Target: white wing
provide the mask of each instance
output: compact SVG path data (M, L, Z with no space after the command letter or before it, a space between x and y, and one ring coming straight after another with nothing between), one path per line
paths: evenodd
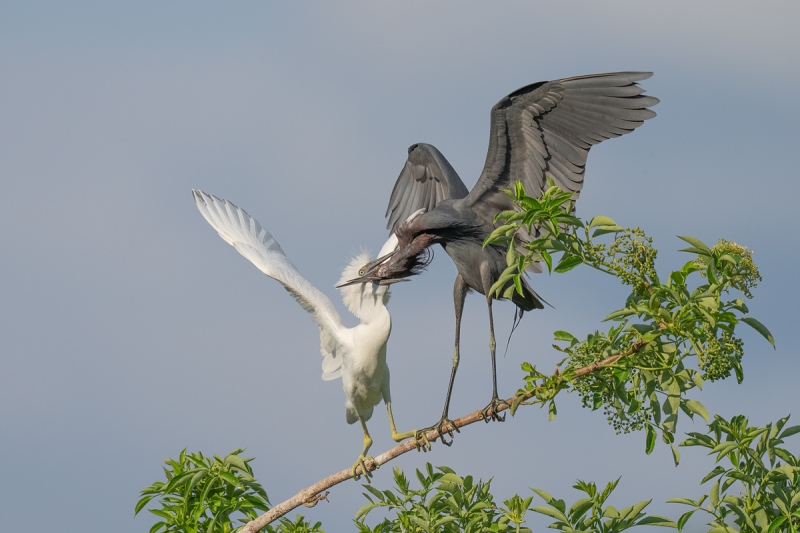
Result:
M320 328L320 349L324 358L322 364L324 380L336 379L341 376L342 356L340 346L341 333L343 328L340 317L329 299L302 276L294 265L289 260L273 236L245 211L230 202L198 190L192 190L197 207L203 216L222 238L266 275L280 282L305 310L311 313L314 320Z

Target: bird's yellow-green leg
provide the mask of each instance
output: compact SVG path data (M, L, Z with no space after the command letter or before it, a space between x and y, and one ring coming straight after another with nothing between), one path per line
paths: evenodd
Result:
M352 467L352 475L354 480L360 480L361 475L357 474L357 468L361 465L361 470L367 481L369 483L372 475L366 467L365 460L369 460L374 462L374 458L366 455L373 442L367 429L366 424L362 417L358 416L362 427L364 435L363 448L357 460Z
M414 430L402 433L397 433L390 402L386 402L389 421L393 440L396 442L400 442L406 439L413 437L415 438L415 444L418 450L426 451L431 449L431 444L427 437L427 431L418 430Z

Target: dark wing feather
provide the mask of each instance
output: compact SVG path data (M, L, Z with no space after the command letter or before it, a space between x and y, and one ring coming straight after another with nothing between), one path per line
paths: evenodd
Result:
M524 87L505 97L492 108L490 139L485 167L478 181L465 201L490 223L498 210L513 208L511 201L502 191L521 180L528 195L538 196L545 187L548 175L563 189L575 192L577 197L582 187L586 161L590 147L606 139L616 137L631 132L656 113L648 108L660 102L657 98L643 95L644 90L635 83L650 77L653 73L639 72L622 72L584 76L534 84Z
M430 211L443 199L459 199L467 196L468 190L450 164L438 150L431 145L420 143L411 146L408 151L408 158L394 186L385 216L389 218L387 226L393 234L398 226L415 211L424 208Z

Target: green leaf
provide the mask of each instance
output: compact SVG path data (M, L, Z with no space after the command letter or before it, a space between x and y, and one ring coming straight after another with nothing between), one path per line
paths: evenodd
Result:
M655 429L649 423L646 427L646 454L648 455L652 453L654 449L656 441L656 437L657 435Z
M571 342L577 340L573 335L565 331L559 330L554 332L554 339L557 340Z
M780 525L781 525L786 521L787 517L783 515L773 520L769 527L768 532L768 533L772 533L777 530Z
M671 498L666 501L666 503L675 503L693 506L697 507L697 502L694 501L686 498Z
M637 522L636 525L645 525L667 527L676 528L677 524L667 518L656 515L651 515L653 516L648 516Z
M717 466L710 472L701 480L701 484L702 484L724 473L725 469L721 466Z
M220 472L219 477L223 479L230 484L234 486L238 485L239 484L239 480L232 474L228 472Z
M677 527L679 531L683 531L682 530L688 520L696 511L696 509L687 512L682 515L679 519L677 523Z
M704 253L703 255L711 256L712 254L711 249L701 241L696 238L688 236L679 236L677 237L683 240Z
M674 461L674 463L677 467L679 465L681 456L674 444L670 443L670 445Z
M516 290L519 295L524 296L524 293L521 282L521 276L515 276L514 278L514 282Z
M227 456L224 460L225 463L230 465L248 474L248 468L245 462L242 458L237 455L232 454Z
M151 499L155 497L155 495L150 495L144 497L139 500L135 507L135 515L137 515L141 510Z
M445 473L439 480L440 483L454 483L458 485L463 486L465 481L459 476L454 473Z
M711 454L717 453L721 457L738 448L738 443L734 441L726 441L718 444L710 453Z
M589 498L582 498L573 503L568 512L570 518L574 521L582 517L586 512L589 509L593 506L593 501Z
M616 224L614 220L609 217L605 216L596 216L591 219L587 229L591 229L597 226L615 226Z
M719 493L719 487L720 483L718 479L712 487L710 494L710 501L713 507L716 508L719 506L719 502L720 498Z
M496 241L500 236L504 236L507 232L516 228L515 224L506 224L497 228L493 231L490 234L484 241L483 246L484 248L488 245Z
M617 225L613 225L607 226L600 227L592 233L592 239L609 233L617 233L624 230L623 228Z
M554 269L555 272L560 273L564 273L574 268L582 263L583 261L581 257L572 255L574 256L568 256L563 258Z
M548 415L549 421L553 421L557 416L557 409L554 400L551 400L548 405Z
M798 426L792 426L788 428L784 429L784 431L780 434L779 438L782 439L791 436L795 434L800 433L800 425Z
M557 509L550 507L542 506L538 506L530 509L530 510L550 517L555 519L560 520L567 524L570 522L565 515Z
M709 414L707 409L698 401L689 399L684 401L684 405L691 411L699 415L708 423L709 421Z
M626 308L613 312L606 316L602 321L607 321L612 320L616 318L624 317L636 314L636 310L626 307Z
M202 469L198 469L192 477L188 487L189 494L195 487L208 473L208 469L204 468L200 468Z
M754 318L750 317L743 317L738 320L749 325L757 331L768 340L773 347L775 347L775 342L773 337L769 330L762 324Z
M553 498L550 494L545 491L544 490L535 488L531 488L532 492L533 491L542 498L545 502L549 502L553 500Z
M542 259L545 263L548 269L548 272L552 272L552 257L550 253L546 250L541 250L539 253Z

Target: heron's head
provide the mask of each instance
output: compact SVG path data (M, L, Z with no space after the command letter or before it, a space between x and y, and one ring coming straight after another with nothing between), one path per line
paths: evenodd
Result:
M390 285L403 279L391 280L379 280L365 275L372 262L367 251L362 250L350 262L344 270L337 286L341 293L345 304L354 315L361 316L365 309L377 305L387 305L391 295L389 289Z
M421 208L410 215L398 228L395 234L391 235L380 251L377 259L363 263L349 280L345 274L337 287L341 288L362 283L376 283L381 286L386 286L403 281L410 281L405 278L421 273L432 259L434 253L428 248L438 240L434 235L420 232L413 222L427 211Z
M432 235L421 235L406 243L401 239L396 249L362 266L357 272L357 276L341 283L339 287L367 282L376 283L380 285L388 285L403 281L411 281L406 278L421 273L433 258L433 252L429 247L436 242ZM402 237L399 231L398 235Z

